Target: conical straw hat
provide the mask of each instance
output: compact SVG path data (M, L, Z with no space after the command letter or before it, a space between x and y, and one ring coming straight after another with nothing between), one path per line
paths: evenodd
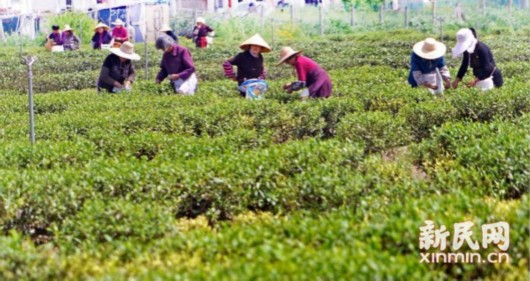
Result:
M94 29L94 31L98 29L96 28L102 28L108 31L109 30L111 29L105 24L100 22Z
M240 44L240 48L244 50L248 50L249 49L251 45L256 45L262 47L262 48L261 52L264 53L270 52L271 50L271 48L259 34L256 34L242 43Z
M280 59L277 65L283 64L282 63L286 60L292 56L298 54L302 52L303 51L296 51L294 50L290 47L282 47L282 49L280 51Z

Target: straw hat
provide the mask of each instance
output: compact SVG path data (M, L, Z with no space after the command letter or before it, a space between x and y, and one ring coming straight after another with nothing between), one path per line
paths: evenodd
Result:
M119 18L115 20L112 24L114 25L118 25L123 26L124 24L124 22L120 19Z
M140 56L134 52L134 45L126 40L120 47L121 48L109 48L110 52L120 57L131 60L140 60Z
M282 47L282 49L280 51L280 59L277 65L283 64L282 63L286 60L292 56L298 54L302 52L303 51L296 51L294 50L290 47Z
M443 43L439 42L432 38L428 38L415 44L413 48L413 52L417 55L425 59L431 60L439 58L445 55L447 48Z
M159 32L161 32L172 31L172 30L168 24L164 24L160 29Z
M73 31L73 30L67 23L64 27L63 32L69 31Z
M248 50L249 49L251 45L256 45L262 47L262 48L261 52L264 53L270 52L271 50L271 48L259 34L255 34L255 35L248 39L242 43L241 43L239 47L244 50Z
M103 28L108 31L109 29L110 31L110 27L109 27L105 24L100 22L94 29L95 32L98 28Z
M452 53L454 57L457 57L461 55L473 45L476 40L471 30L467 28L464 28L459 30L456 34L457 40L456 46L452 49Z
M204 18L202 17L198 17L196 20L197 23L200 23L205 24L206 23Z

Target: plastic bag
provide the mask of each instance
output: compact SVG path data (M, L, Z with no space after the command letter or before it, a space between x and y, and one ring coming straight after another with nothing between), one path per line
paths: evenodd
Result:
M174 81L171 81L171 84L175 91L177 93L185 95L194 95L195 92L197 88L198 82L197 76L194 72L188 79L184 80L183 79L179 79Z
M246 99L257 100L259 100L264 99L264 95L267 89L268 89L268 85L266 81L265 80L257 79L249 79L245 81L239 86L239 90L246 93Z

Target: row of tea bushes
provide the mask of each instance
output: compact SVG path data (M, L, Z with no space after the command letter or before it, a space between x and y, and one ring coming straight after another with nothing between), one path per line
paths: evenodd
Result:
M122 201L93 200L86 203L86 209L65 221L55 248L48 246L36 247L15 233L0 238L1 251L0 274L3 280L37 279L44 280L76 280L80 278L119 280L135 279L144 280L162 279L241 280L253 279L268 280L283 278L304 280L318 278L334 280L356 278L364 280L403 279L463 279L482 278L522 280L526 274L528 245L527 227L528 195L516 202L495 199L479 200L469 194L459 193L450 195L415 198L377 208L366 202L355 211L348 207L316 215L300 211L282 218L268 213L242 214L229 223L224 223L213 230L202 217L192 220L175 220L160 206ZM487 264L433 264L419 263L420 251L418 247L419 226L429 219L434 220L436 224L448 226L450 232L454 223L469 221L475 223L472 239L480 239L478 228L483 224L505 221L511 225L511 246L508 252L513 262L495 265ZM484 257L495 249L494 244L487 249L478 252Z

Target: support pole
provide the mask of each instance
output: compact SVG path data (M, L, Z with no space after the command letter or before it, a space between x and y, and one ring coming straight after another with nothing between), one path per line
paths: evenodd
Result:
M409 13L408 6L405 6L404 11L404 28L407 29L408 29L408 21L409 23L408 17L409 19Z
M355 9L353 5L351 6L350 17L350 26L352 26L352 28L355 24Z
M29 113L29 117L30 129L29 127L30 135L30 141L32 145L35 143L34 117L33 91L33 83L32 64L37 60L37 56L25 56L27 57L23 57L24 61L27 66L28 86L28 95Z
M146 29L146 34L144 36L144 51L145 69L145 79L148 80L148 60L147 43L147 31Z
M323 19L323 15L322 6L319 6L319 15L320 31L320 32L321 37L324 33Z

